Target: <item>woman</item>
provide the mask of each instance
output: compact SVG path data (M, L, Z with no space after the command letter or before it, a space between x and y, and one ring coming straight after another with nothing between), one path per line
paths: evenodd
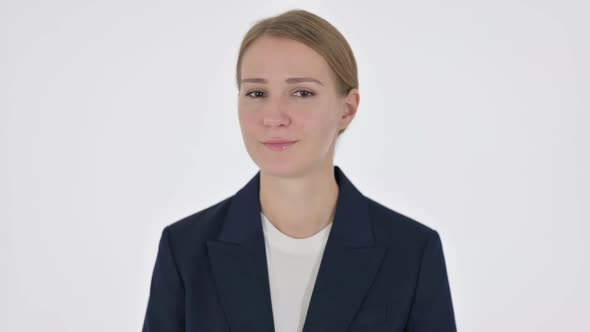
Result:
M333 161L336 141L355 116L359 103L356 63L352 51L343 36L327 21L307 11L293 10L260 21L244 36L237 62L237 72L239 120L245 147L260 171L235 195L166 227L163 231L155 264L143 332L250 331L261 332L320 331L456 331L455 322L442 245L437 231L385 207L361 194Z

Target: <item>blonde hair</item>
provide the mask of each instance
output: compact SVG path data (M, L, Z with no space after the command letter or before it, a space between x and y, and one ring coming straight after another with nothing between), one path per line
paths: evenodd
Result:
M337 86L337 90L342 96L346 96L351 89L358 88L358 77L356 60L350 46L344 37L334 26L324 19L307 11L299 9L293 9L276 16L269 17L258 21L248 31L243 38L240 48L236 66L236 77L238 90L241 85L241 67L243 55L247 49L254 41L263 36L274 36L287 38L298 41L313 49L323 57L329 65L335 75ZM342 134L346 127L337 134Z

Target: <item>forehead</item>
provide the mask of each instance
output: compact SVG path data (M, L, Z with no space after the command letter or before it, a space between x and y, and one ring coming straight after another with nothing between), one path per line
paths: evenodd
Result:
M254 41L243 54L241 68L242 78L255 77L261 77L269 79L280 79L290 76L310 76L321 80L327 83L331 77L331 69L329 65L321 55L311 48L300 42L290 39L271 36L263 36Z

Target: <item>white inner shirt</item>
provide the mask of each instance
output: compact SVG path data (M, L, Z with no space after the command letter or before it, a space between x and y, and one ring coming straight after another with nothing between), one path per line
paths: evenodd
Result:
M331 222L319 232L307 238L293 238L283 233L278 229L261 213L262 224L265 242L274 325L276 332L301 332L302 330L323 253L332 224Z

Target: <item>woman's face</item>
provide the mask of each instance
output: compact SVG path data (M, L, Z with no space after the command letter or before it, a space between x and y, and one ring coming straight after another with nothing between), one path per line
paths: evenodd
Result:
M246 149L253 160L263 172L284 177L302 175L317 167L330 167L333 163L334 146L338 131L348 126L356 111L359 99L358 90L354 88L346 97L338 94L334 74L325 59L311 48L300 42L284 38L264 36L253 42L243 55L241 69L241 85L238 98L238 108L240 125ZM284 147L270 146L264 143L273 140L286 140L295 142Z

